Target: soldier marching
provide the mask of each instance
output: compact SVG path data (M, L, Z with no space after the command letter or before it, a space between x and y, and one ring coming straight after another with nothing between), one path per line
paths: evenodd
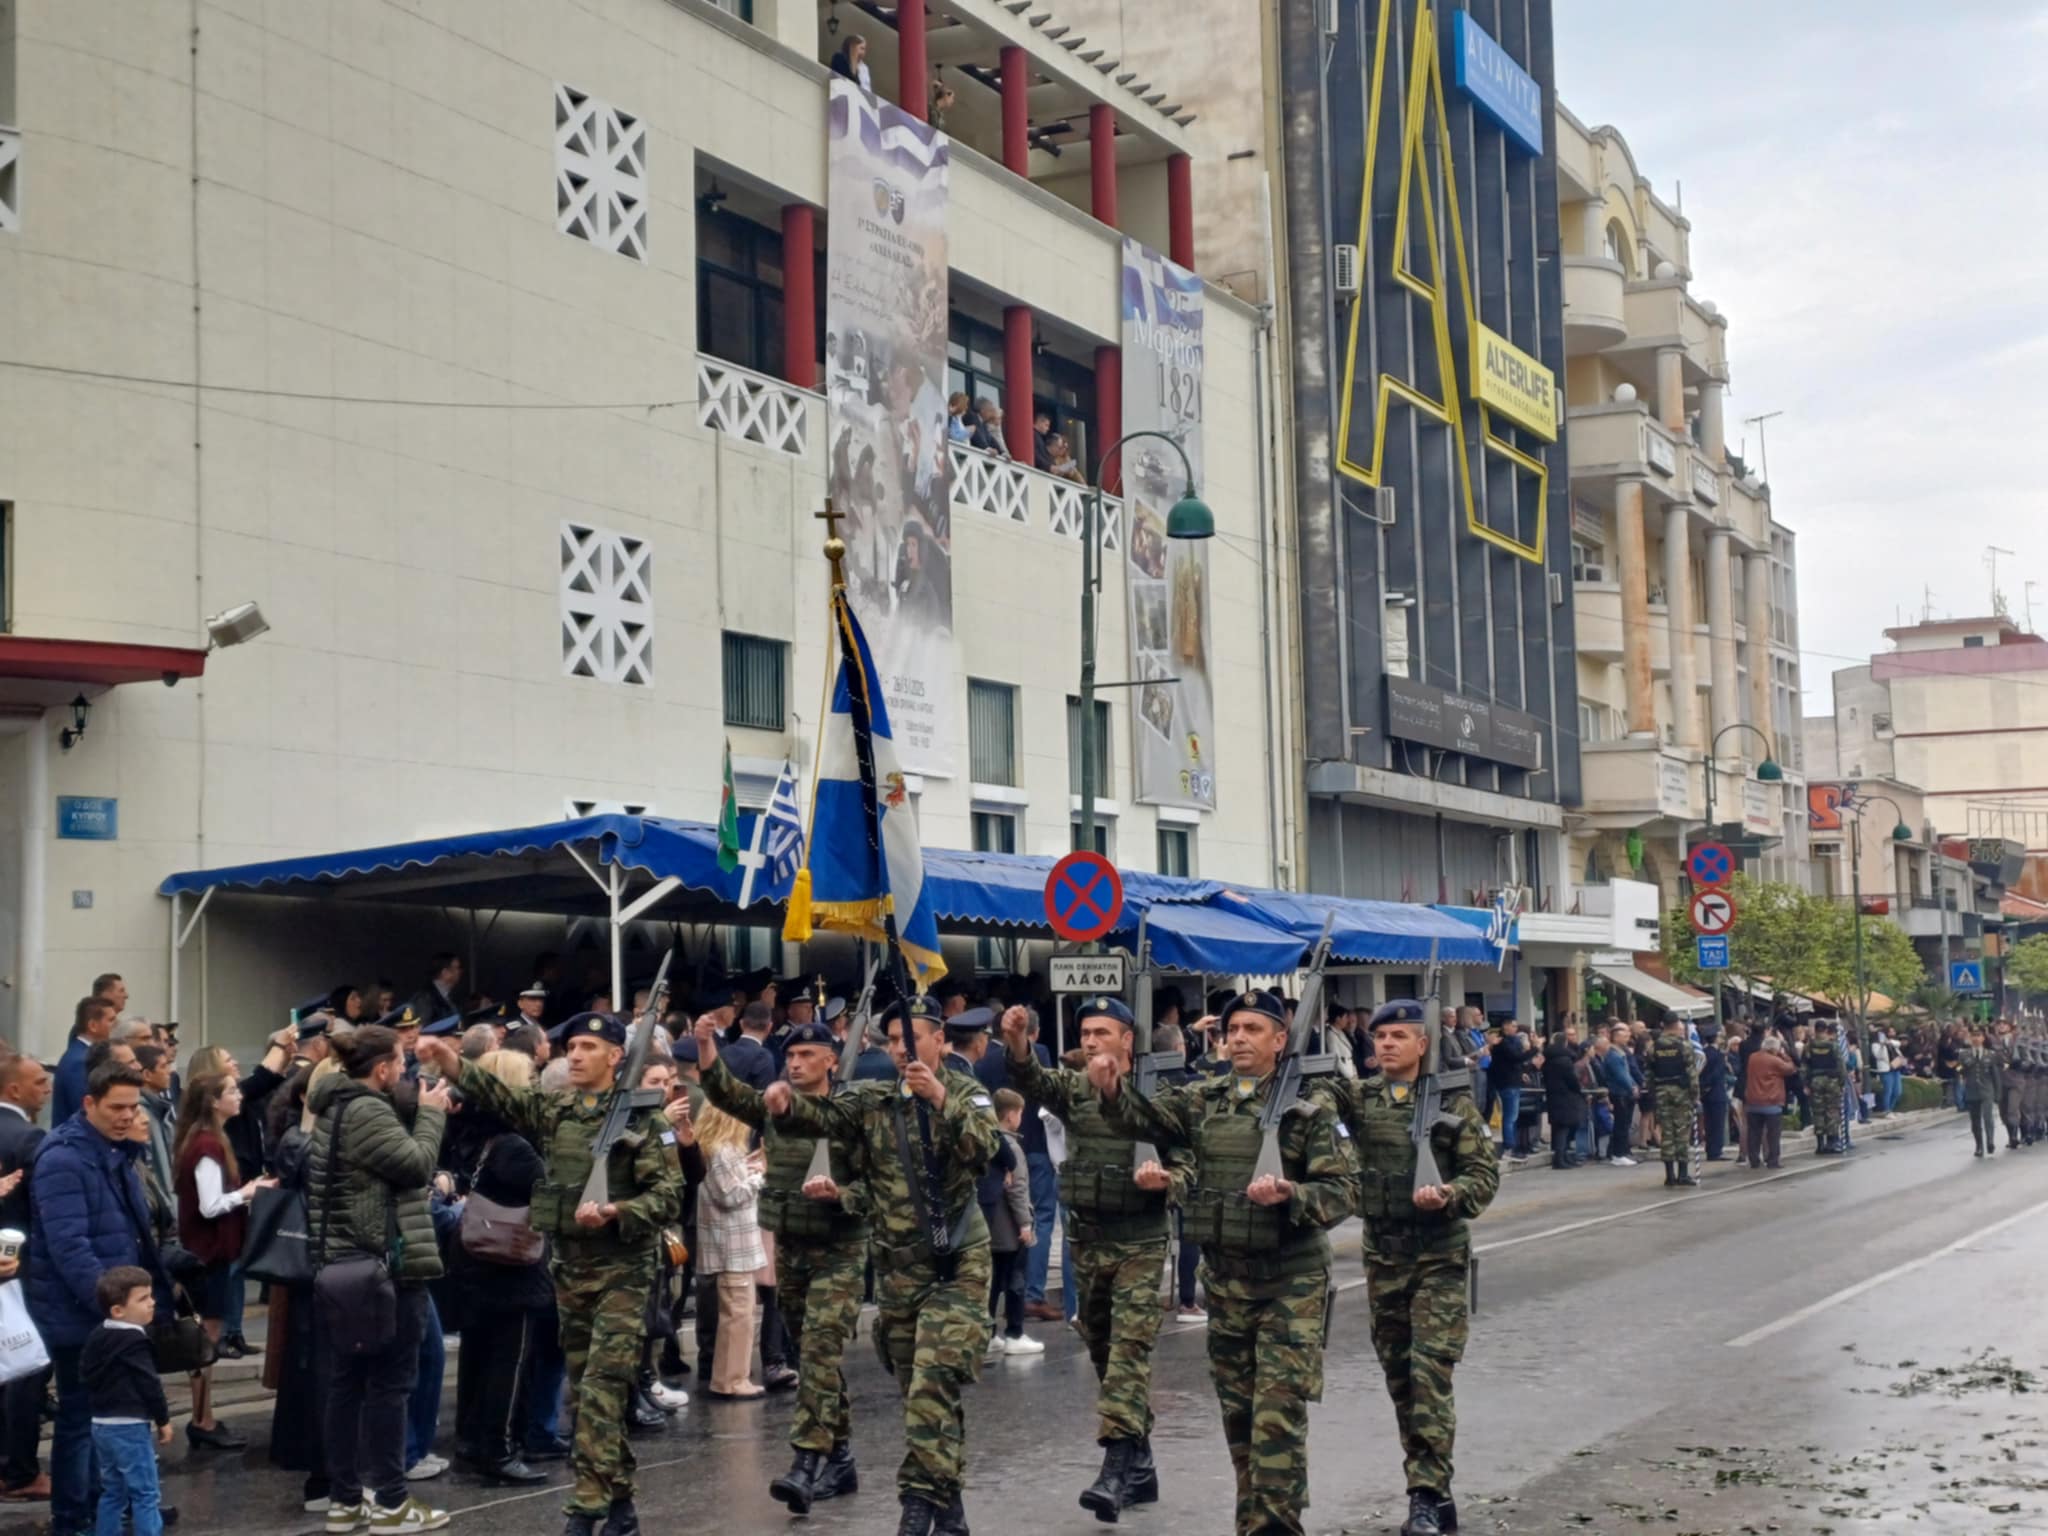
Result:
M1665 1168L1665 1186L1695 1186L1697 1182L1690 1170L1690 1146L1699 1103L1699 1062L1684 1034L1684 1020L1672 1014L1650 1047L1647 1063L1658 1129L1659 1145Z

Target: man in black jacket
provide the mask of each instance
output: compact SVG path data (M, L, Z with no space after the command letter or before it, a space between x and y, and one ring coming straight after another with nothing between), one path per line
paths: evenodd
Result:
M1500 1105L1502 1134L1501 1157L1513 1161L1522 1161L1517 1132L1524 1068L1533 1049L1530 1040L1523 1034L1518 1020L1508 1019L1503 1022L1498 1041L1491 1046L1487 1076L1493 1097Z
M26 1234L32 1216L26 1173L47 1131L37 1122L52 1093L53 1081L45 1066L31 1055L16 1055L0 1065L0 1179L20 1172L24 1175L0 1202L0 1226ZM0 1501L23 1502L47 1499L50 1487L40 1468L38 1443L40 1416L51 1373L48 1367L0 1387Z
M1704 1032L1702 1041L1704 1060L1700 1076L1701 1109L1706 1161L1725 1161L1725 1142L1729 1119L1729 1103L1732 1073L1723 1038L1718 1031Z

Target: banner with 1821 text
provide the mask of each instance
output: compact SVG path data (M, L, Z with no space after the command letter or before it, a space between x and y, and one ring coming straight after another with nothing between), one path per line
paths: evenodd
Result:
M1193 469L1195 486L1187 486L1179 454L1157 438L1134 441L1120 455L1126 514L1127 609L1132 663L1135 796L1140 802L1210 809L1216 804L1210 577L1206 540L1169 541L1166 522L1173 503L1201 485L1204 290L1198 277L1133 239L1123 241L1122 333L1124 431L1161 431L1179 443Z
M842 514L849 596L869 637L902 768L944 775L949 772L955 673L950 541L950 465L945 390L948 307L947 205L950 139L836 75L831 82L828 136L829 207L826 328L826 378L830 441L828 485L835 509Z

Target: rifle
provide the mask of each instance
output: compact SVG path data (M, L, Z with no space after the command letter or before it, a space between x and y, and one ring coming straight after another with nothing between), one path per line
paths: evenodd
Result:
M1260 1114L1262 1144L1254 1169L1254 1177L1284 1177L1278 1132L1284 1118L1298 1100L1304 1078L1334 1070L1333 1055L1307 1056L1306 1049L1309 1030L1317 1026L1324 971L1329 959L1335 911L1333 907L1326 915L1320 936L1310 956L1306 978L1299 996L1284 1055L1276 1068L1273 1088Z
M1447 1063L1440 1013L1439 995L1441 974L1438 958L1438 942L1433 939L1428 972L1428 994L1424 1001L1424 1028L1430 1044L1416 1086L1416 1108L1410 1136L1416 1150L1413 1189L1418 1190L1444 1183L1431 1140L1433 1130L1440 1125L1455 1128L1461 1125L1460 1117L1442 1108L1445 1094L1471 1091L1471 1077L1461 1043L1452 1041Z
M834 1073L835 1085L842 1086L851 1082L858 1058L864 1049L869 1015L878 967L878 959L871 958L868 963L863 988L849 1016L847 1035ZM828 1138L818 1137L806 1178L833 1177Z
M1185 1053L1156 1053L1151 1050L1152 1038L1153 978L1149 963L1149 941L1145 930L1149 917L1140 920L1136 961L1138 969L1134 985L1136 1008L1134 1087L1139 1096L1150 1097L1162 1074L1181 1070L1186 1064ZM1156 1144L1141 1139L1133 1144L1133 1169L1159 1160Z
M601 1206L609 1203L608 1162L610 1152L628 1133L634 1114L650 1108L661 1109L665 1098L659 1090L641 1090L637 1086L650 1050L653 1035L668 994L667 976L675 951L673 945L663 960L650 991L648 1006L640 1017L608 1099L605 1118L591 1148L592 1167L580 1200Z

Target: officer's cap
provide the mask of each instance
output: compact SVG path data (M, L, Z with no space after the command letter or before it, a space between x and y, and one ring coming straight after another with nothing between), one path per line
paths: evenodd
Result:
M945 1031L949 1037L960 1039L979 1033L987 1032L995 1022L993 1010L985 1007L969 1008L944 1021Z
M831 997L826 1003L821 1014L821 1018L828 1023L836 1021L846 1014L847 1008L847 1001L841 997Z
M898 999L887 1006L879 1017L879 1025L885 1029L891 1021L898 1020L924 1019L935 1023L943 1022L942 1010L937 1000L929 995L921 994L906 1000Z
M546 1000L550 994L547 988L541 982L536 981L518 993L519 999L533 999Z
M441 1036L459 1032L464 1026L464 1016L458 1013L452 1013L421 1026L421 1035L426 1036Z
M1241 1012L1249 1012L1284 1025L1287 1021L1286 1004L1280 995L1269 990L1254 989L1233 997L1221 1011L1221 1022L1226 1028L1234 1015Z
M580 1037L597 1038L610 1045L624 1047L627 1040L627 1024L621 1017L610 1013L591 1011L571 1017L562 1027L565 1043Z
M1423 1029L1428 1024L1428 1012L1424 1002L1417 999L1395 999L1384 1003L1374 1010L1370 1019L1370 1027L1375 1030L1383 1025L1404 1025Z
M827 1025L818 1020L790 1026L785 1038L786 1047L791 1048L798 1046L822 1046L836 1050L840 1043L837 1037Z
M323 993L297 1005L294 1011L302 1016L329 1011L336 1005L329 993Z
M417 1010L409 1002L393 1009L374 1021L377 1025L394 1029L403 1029L419 1027L424 1023Z
M1085 999L1077 1009L1076 1025L1093 1018L1109 1018L1125 1029L1134 1029L1135 1020L1131 1010L1119 999L1107 995Z
M296 1027L298 1040L302 1043L306 1041L326 1035L334 1021L332 1015L323 1009L301 1018Z
M467 1010L462 1016L462 1022L466 1025L481 1022L502 1022L505 1017L504 1005L494 1003Z

